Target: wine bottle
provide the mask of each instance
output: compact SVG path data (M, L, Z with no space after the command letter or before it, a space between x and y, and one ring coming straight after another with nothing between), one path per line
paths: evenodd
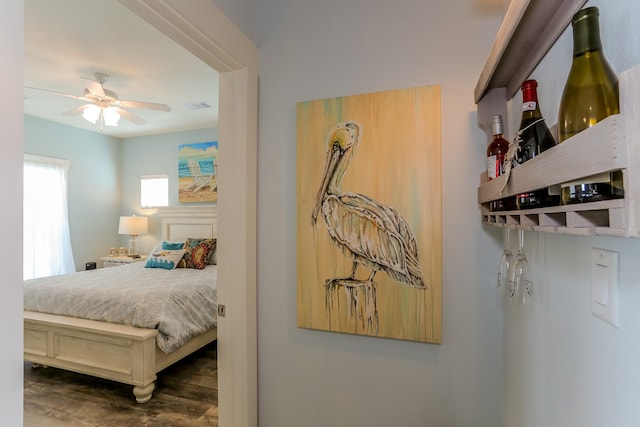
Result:
M491 180L503 174L504 170L504 160L510 143L503 137L503 132L502 115L493 115L491 123L491 129L493 137L487 148L487 172L488 180Z
M590 7L579 11L572 17L573 41L573 58L570 70L561 99L558 118L558 131L559 143L590 127L610 115L619 113L619 94L617 77L604 55L600 38L599 19L599 11L597 7ZM579 179L575 181L561 184L563 204L578 203L624 197L621 171L614 171Z
M487 148L486 154L487 174L488 181L496 178L504 173L504 162L509 146L509 142L503 137L503 132L502 115L493 115L491 122L491 130L493 137ZM495 200L490 203L490 209L493 211L502 211L507 210L507 203L503 200Z
M538 100L536 80L526 80L521 87L523 100L521 122L519 128L519 143L516 155L516 163L521 164L533 158L539 154L555 146L556 142L548 128L541 113ZM518 209L524 209L548 206L553 206L559 204L559 194L550 194L548 187L539 190L518 194L516 197L516 205Z

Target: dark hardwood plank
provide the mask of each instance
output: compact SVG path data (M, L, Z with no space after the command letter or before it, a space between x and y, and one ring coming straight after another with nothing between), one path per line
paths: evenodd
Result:
M168 426L194 427L199 426L218 426L216 342L214 342L159 373L152 399L144 404L137 404L132 393L132 386L53 368L33 367L31 363L24 362L24 427L50 427L69 426L92 427L110 427L135 426L139 427Z

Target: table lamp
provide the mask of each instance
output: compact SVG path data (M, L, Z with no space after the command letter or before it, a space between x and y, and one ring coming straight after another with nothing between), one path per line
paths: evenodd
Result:
M130 235L128 251L128 256L132 257L137 256L137 235L148 233L148 217L126 216L121 216L119 222L119 229L118 234Z

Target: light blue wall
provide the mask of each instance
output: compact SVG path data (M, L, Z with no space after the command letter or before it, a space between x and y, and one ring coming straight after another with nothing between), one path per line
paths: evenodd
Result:
M497 305L494 290L500 235L489 233L481 225L476 193L487 143L477 124L473 90L502 17L479 9L478 3L466 0L433 1L407 0L393 2L361 0L258 0L256 14L257 43L260 48L259 139L258 166L258 393L260 427L299 426L422 426L495 427L500 425L502 392L502 314ZM443 199L443 343L436 345L298 329L296 322L296 103L301 101L434 84L441 84Z
M107 255L110 247L128 246L128 236L117 235L119 215L152 215L155 210L142 210L140 206L140 175L166 173L169 177L169 205L178 206L178 144L217 140L217 129L209 129L124 139L120 139L63 125L25 115L25 153L33 154L70 160L72 165L69 175L69 216L73 251L77 270L83 270L87 261L96 261L100 265L99 258ZM139 236L139 253L149 252L161 236L160 220L151 216L149 235Z
M69 173L68 202L72 247L77 270L83 270L87 261L98 261L99 257L107 255L109 247L118 245L117 229L121 195L120 191L121 181L120 165L121 161L121 139L66 126L34 117L24 116L24 153L66 159L71 162L71 169Z
M255 42L255 0L214 0L214 2L223 12L227 16L253 41Z
M169 178L169 206L178 206L178 146L182 144L212 141L217 141L218 137L217 129L205 129L192 131L124 139L122 146L122 161L121 165L123 186L122 187L122 203L120 209L123 215L137 214L142 215L150 215L154 213L153 209L141 209L140 202L140 176L150 174L167 174ZM150 251L161 236L160 219L150 217L150 233L146 236L139 236L139 247L141 254ZM127 237L120 237L121 244L126 246Z
M540 305L528 314L501 307L493 290L502 233L481 225L476 196L487 140L477 129L473 90L499 25L491 17L474 15L470 1L373 3L365 1L258 0L256 18L260 59L259 246L258 287L269 291L258 293L259 337L259 414L261 426L300 425L357 425L558 427L563 426L637 426L640 413L637 398L640 394L640 278L640 239L565 236L528 232L526 249L540 287ZM432 83L442 84L442 107L444 248L443 271L443 345L420 345L296 329L295 204L295 105L298 101ZM586 4L600 6L603 41L607 57L618 72L640 62L639 2L635 0L592 0ZM599 247L620 252L622 328L614 328L591 315L590 248ZM532 76L538 80L543 113L553 124L571 59L571 35L565 33ZM518 126L520 101L512 102L509 129Z

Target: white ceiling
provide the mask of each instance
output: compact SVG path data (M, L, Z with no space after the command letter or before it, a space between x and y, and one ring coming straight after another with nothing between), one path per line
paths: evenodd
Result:
M218 107L218 73L115 0L25 0L25 58L24 85L59 92L82 96L87 82L83 77L95 79L95 72L107 73L111 78L103 86L119 95L119 99L167 104L172 108L171 112L136 109L131 111L149 123L137 125L122 119L117 127L105 126L102 133L120 138L217 127ZM80 116L64 116L63 113L83 104L80 100L25 88L24 112L28 115L100 133L100 124L92 125ZM186 105L206 103L212 108L190 110Z

